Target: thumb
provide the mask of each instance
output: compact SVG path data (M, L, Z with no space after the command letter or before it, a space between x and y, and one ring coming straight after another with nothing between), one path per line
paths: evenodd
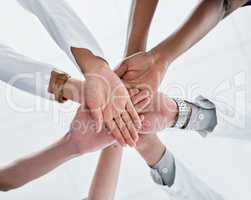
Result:
M100 132L102 130L103 124L103 118L102 109L100 108L95 108L97 109L90 110L90 114L93 119L95 122L95 128L96 132Z
M123 78L123 77L126 73L128 69L128 68L127 64L124 64L123 62L119 65L118 65L114 71L117 75L118 76L121 78Z

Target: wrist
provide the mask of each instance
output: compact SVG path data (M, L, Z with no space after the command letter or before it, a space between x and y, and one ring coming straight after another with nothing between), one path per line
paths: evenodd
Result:
M156 47L154 48L149 51L148 50L148 55L151 56L152 61L154 65L160 66L160 70L163 70L164 67L165 69L165 67L170 65L171 61L171 59L170 59L166 56L165 55L162 49L158 47Z
M177 104L174 99L169 99L168 107L169 113L168 111L168 116L171 117L166 120L170 121L170 127L172 127L176 124L179 114L179 109Z
M156 136L152 139L144 141L144 144L139 145L136 149L144 159L146 163L150 166L154 166L155 164L159 162L159 161L162 157L166 150L166 149L165 145L161 143L161 142L157 136Z
M66 160L68 160L75 157L79 155L79 150L77 146L75 141L74 140L71 136L71 133L67 133L63 138L61 142L60 149L61 147L61 153L62 151L65 159L66 157Z
M65 137L64 139L65 145L65 149L66 147L67 151L66 153L69 158L73 158L87 153L91 151L88 148L88 141L85 141L83 142L84 139L77 134L73 133L74 132L69 131Z
M93 73L104 67L108 67L108 65L107 61L100 57L94 55L90 50L86 49L77 48L73 48L71 49L73 56L74 54L75 59L81 70L83 74L92 73Z
M162 119L165 119L163 120L165 123L165 127L163 128L169 128L174 126L175 125L178 118L179 110L178 106L175 100L166 96L165 94L160 93L158 97L159 105L161 105L161 107L160 111Z
M63 91L63 97L67 99L71 100L78 103L83 104L84 100L84 87L85 83L86 82L82 81L72 78L71 78L64 84Z
M165 41L161 43L152 49L150 50L154 56L154 59L158 62L164 63L167 66L169 66L182 52L184 48L184 42L180 39L181 37L176 34L174 34Z

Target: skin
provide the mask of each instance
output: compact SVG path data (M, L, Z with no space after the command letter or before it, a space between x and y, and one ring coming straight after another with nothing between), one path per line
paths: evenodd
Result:
M201 0L197 6L192 12L191 14L181 27L154 48L147 52L139 44L145 44L148 34L153 14L158 0L147 1L139 0L135 4L144 4L146 9L140 9L141 6L136 6L136 9L132 10L133 21L129 24L129 43L131 46L126 49L130 49L130 53L136 53L125 59L122 63L121 63L116 71L126 84L132 87L139 87L137 88L147 87L153 94L157 92L159 86L164 77L168 67L172 62L193 46L209 33L218 23L231 13L245 4L249 0ZM137 22L140 21L146 25L141 27ZM131 45L130 41L134 41L136 43ZM151 2L155 1L155 4ZM140 27L140 31L138 27Z
M143 93L138 90L137 91L131 92L132 96L132 100L134 103L135 107L139 113L143 118L142 123L142 129L140 130L140 134L152 134L156 132L160 131L164 129L173 127L176 121L177 121L178 113L178 108L176 102L172 99L161 93L156 94L151 101L150 97L146 98L150 100L150 103L144 101L147 101L145 100L141 101L137 101ZM190 107L190 113L191 111L191 105Z
M138 143L136 148L135 148L136 150L144 160L148 166L152 166L151 167L155 165L159 162L166 151L167 149L166 147L161 141L158 137L156 133L149 135L141 135Z
M93 178L91 186L89 191L88 200L113 200L115 195L115 193L117 186L119 174L121 163L123 151L122 147L121 147L117 145L113 145L103 150L100 156L99 161L97 165L95 174Z
M131 116L127 115L129 114L125 112L121 114L122 118L118 118L114 120L114 123L119 126L120 130L117 130L117 126L114 125L114 131L110 131L112 136L118 141L120 145L124 146L127 144L133 147L136 145L138 130L136 130L133 124ZM66 83L64 86L63 91L63 96L67 99L77 102L83 105L85 105L87 111L88 109L88 112L89 110L91 117L93 113L86 104L86 98L88 98L86 94L86 90L88 90L88 86L85 85L91 82L86 81L82 81L72 78L70 78ZM94 127L97 127L97 122L94 118ZM96 91L97 85L94 86L90 88L94 88L96 89L91 91ZM119 136L121 129L124 134L120 135ZM98 97L94 98L98 101ZM127 125L125 122L126 120L128 123ZM92 101L95 103L94 99ZM109 130L111 130L108 125ZM119 95L121 94L117 94L115 95Z
M103 123L107 126L116 140L123 146L127 144L134 146L138 139L138 134L137 129L141 128L141 122L139 117L131 101L127 90L123 83L119 78L109 67L108 63L101 58L94 55L87 49L72 48L72 52L86 79L84 90L85 102L86 107L91 111L91 115L97 124L97 133L101 130ZM129 140L133 141L132 145ZM129 139L123 139L129 137Z
M94 126L95 122L92 118L89 111L82 104L79 108L68 132L64 137L45 149L16 161L4 167L0 167L0 191L7 191L18 188L48 173L64 163L78 156L103 149L115 143L114 138L109 134L107 129L103 128L101 132L97 133ZM155 131L169 127L174 122L177 115L177 108L172 100L164 96L160 96L160 106L154 103L147 106L140 101L138 101L141 97L142 93L138 90L130 91L132 97L132 101L135 102L135 107L140 113L144 113L143 126L141 132L144 134L154 135ZM112 149L107 151L112 151L113 156L105 154L100 159L96 174L91 187L89 195L89 198L97 199L102 198L102 195L106 194L109 199L113 197L116 186L120 160L122 153L121 147L118 146L115 153ZM148 138L146 135L141 136L136 148L141 154L144 153L144 157L149 160L149 165L160 158L154 154L158 154L164 149L162 145L157 148L155 153L153 154L145 155L146 153L140 150L144 142L143 138ZM159 127L154 125L154 123L158 124L158 121L166 123L159 123L164 126ZM155 148L155 144L151 142L151 148ZM148 126L149 122L154 126ZM104 177L100 181L98 177ZM149 138L156 137L154 136L149 136ZM102 173L105 169L106 173ZM108 182L110 184L104 184ZM109 177L112 178L108 180Z
M171 99L164 95L160 93L154 97L152 103L147 105L140 102L134 104L137 110L141 113L145 113L143 119L143 125L139 140L135 149L141 156L144 160L148 166L153 166L157 164L165 153L167 149L165 145L161 141L157 135L157 131L172 127L174 122L176 121L177 116L178 112L176 103ZM142 91L133 89L135 90L130 92L132 96L132 100L137 99L142 95Z
M134 0L132 2L130 16L128 28L128 35L126 48L125 53L125 57L127 57L134 54L138 52L145 51L149 32L149 28L151 24L153 16L157 6L158 2L158 0L150 0L146 1L142 0Z
M67 134L62 138L53 144L43 150L23 158L12 163L4 167L0 167L0 191L7 191L18 188L44 175L53 170L64 163L78 156L88 153L103 149L115 143L115 142L112 136L107 134L107 130L103 130L99 133L97 133L92 125L93 121L89 112L83 112L83 106L80 106L74 119L71 127ZM81 127L78 125L81 124Z

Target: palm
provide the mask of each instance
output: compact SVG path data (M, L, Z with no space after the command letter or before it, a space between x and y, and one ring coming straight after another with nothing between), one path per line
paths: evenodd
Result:
M97 130L100 131L103 123L104 122L111 132L111 133L121 145L130 144L128 145L133 146L138 138L137 132L135 127L141 127L141 122L139 117L131 102L130 97L126 88L123 83L116 74L107 67L103 67L91 74L86 74L86 81L85 90L86 104L87 108L91 111L91 115L98 123Z
M125 107L128 102L130 102L130 98L128 93L125 87L119 78L108 68L102 68L98 72L91 74L86 75L86 83L85 88L86 104L88 108L92 111L100 108L104 113L104 119L107 121L113 120L113 117L118 115L123 112Z
M72 141L76 141L76 144L77 152L81 153L93 152L104 148L114 143L114 141L113 137L108 134L107 135L107 131L104 127L100 133L95 132L95 126L96 126L95 122L92 118L89 111L83 106L80 106L74 119L71 125L70 132L69 130L70 136L74 140Z

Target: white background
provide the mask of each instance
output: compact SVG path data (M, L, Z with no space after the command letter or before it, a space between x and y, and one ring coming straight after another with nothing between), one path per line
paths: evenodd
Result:
M173 85L177 85L183 89L182 97L193 98L198 93L214 93L223 84L230 81L241 71L247 78L250 74L247 69L251 67L251 29L250 25L251 7L241 9L221 23L214 31L195 47L175 62L171 67L162 86L162 90L171 95L176 94ZM241 200L251 199L251 163L250 159L251 151L251 146L249 142L229 139L222 139L214 138L204 139L194 134L175 132L170 134L166 131L160 134L170 150L188 167L197 174L213 188L224 195L226 199ZM22 113L18 112L6 101L6 86L0 82L0 123L1 127L0 150L0 167L20 157L36 151L48 145L65 134L76 105L67 105L63 108L41 99L43 106L47 106L47 110L43 109L39 111ZM0 25L1 33L0 42L13 47L24 54L42 61L50 63L77 76L80 76L73 65L54 43L37 19L22 8L13 0L8 0L1 3L0 14ZM20 189L7 193L0 193L0 200L53 200L57 199L66 200L79 200L86 196L97 158L98 153L84 156L69 162L46 176ZM122 59L125 42L128 16L131 1L127 0L71 0L70 3L97 38L104 50L107 57L113 67ZM125 152L118 190L116 199L124 200L153 199L167 199L162 191L155 186L151 181L147 167L134 150L127 149ZM178 1L162 0L159 5L150 34L149 48L156 44L177 28L188 15L191 10L198 1L194 0ZM14 95L16 103L27 108L34 106L34 97L18 91ZM63 115L67 108L72 110L71 114ZM247 87L251 85L248 79L243 79Z

